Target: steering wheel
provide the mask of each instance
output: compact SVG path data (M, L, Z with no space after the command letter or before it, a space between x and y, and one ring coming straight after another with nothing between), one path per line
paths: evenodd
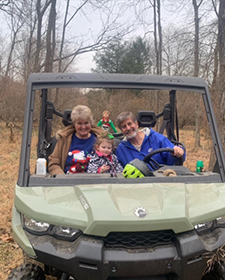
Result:
M143 160L144 162L149 164L154 171L159 169L160 168L164 166L164 164L160 164L153 159L152 156L154 156L154 155L159 153L166 152L174 154L174 150L171 148L159 148L161 149L157 149L149 153Z

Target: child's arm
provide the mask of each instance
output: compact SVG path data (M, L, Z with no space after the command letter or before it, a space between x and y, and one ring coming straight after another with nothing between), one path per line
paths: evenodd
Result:
M102 126L102 119L98 122L97 126Z
M109 119L109 123L115 134L116 132L117 134L117 131L112 121L110 120Z

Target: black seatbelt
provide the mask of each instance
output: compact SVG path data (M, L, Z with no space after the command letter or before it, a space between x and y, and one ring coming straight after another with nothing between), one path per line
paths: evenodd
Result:
M164 108L163 113L163 122L159 132L161 134L163 134L164 130L167 126L168 123L170 119L170 115L171 111L170 109L170 105L171 104L167 103Z
M45 116L46 114L47 94L47 89L42 89L41 96L41 107L40 114L39 131L38 139L37 152L37 158L45 158L45 140L46 122Z
M177 106L175 108L176 112L175 110L176 118L176 129L177 137L177 141L179 141L179 130L178 123L178 119Z
M176 137L172 128L171 119L171 108L170 103L167 103L164 108L163 115L163 122L161 127L159 133L163 134L163 133L166 128L167 134L167 138L168 136L169 140L176 140Z
M52 130L53 112L54 109L51 102L47 102L46 111L46 119L45 136L45 145L46 155L47 159L50 153L50 148L52 141L51 132L52 134Z

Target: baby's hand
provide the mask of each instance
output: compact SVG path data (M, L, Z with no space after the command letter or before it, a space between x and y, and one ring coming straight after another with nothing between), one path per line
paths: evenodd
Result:
M101 168L100 171L100 173L103 173L109 170L110 168L111 167L104 164Z

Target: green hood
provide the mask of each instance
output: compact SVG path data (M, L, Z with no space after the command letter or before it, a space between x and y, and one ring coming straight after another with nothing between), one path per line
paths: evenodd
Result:
M112 231L146 231L171 229L176 233L192 230L196 224L212 220L218 217L225 216L225 184L220 183L216 184L203 184L165 183L155 184L123 185L86 185L70 187L22 187L16 186L15 201L15 206L18 211L35 220L47 222L51 224L68 226L81 229L86 234L92 235L105 236ZM143 209L146 214L144 217L138 217L137 213L138 207Z

